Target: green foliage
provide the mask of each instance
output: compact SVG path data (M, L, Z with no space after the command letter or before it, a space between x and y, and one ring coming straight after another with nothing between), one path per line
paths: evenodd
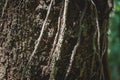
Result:
M113 11L110 15L110 29L108 33L109 35L109 57L110 65L112 76L112 80L120 80L120 0L115 0L114 2L114 6Z

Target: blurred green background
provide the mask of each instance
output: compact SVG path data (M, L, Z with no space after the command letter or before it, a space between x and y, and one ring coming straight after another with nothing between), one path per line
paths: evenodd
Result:
M110 28L108 32L109 36L109 50L108 48L109 56L109 61L111 72L112 80L120 80L120 0L114 0L114 6L113 10L110 15L110 20L109 24Z

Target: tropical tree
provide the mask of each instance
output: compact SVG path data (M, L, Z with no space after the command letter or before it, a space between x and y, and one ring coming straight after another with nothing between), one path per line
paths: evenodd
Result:
M107 58L108 39L107 35L109 18L109 14L112 8L112 1L108 0L5 0L7 1L2 0L0 10L1 10L0 29L1 32L0 35L0 79L11 80L20 80L18 79L25 80L110 80L109 70Z

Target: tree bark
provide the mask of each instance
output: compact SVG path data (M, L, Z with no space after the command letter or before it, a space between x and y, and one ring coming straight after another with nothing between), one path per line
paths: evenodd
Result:
M0 79L3 80L110 80L110 75L108 63L107 59L108 37L107 35L109 18L109 14L112 8L112 0L7 0L1 2L2 6L0 8L1 15L0 22Z

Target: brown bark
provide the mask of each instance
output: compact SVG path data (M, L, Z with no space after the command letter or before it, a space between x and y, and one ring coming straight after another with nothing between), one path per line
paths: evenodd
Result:
M108 44L107 46L108 41L107 34L109 17L109 13L112 7L112 2L109 0L64 0L53 0L52 7L50 10L50 13L45 26L41 40L34 55L32 55L34 48L37 43L38 38L41 33L41 29L49 9L48 8L51 0L8 0L8 2L3 6L1 15L0 24L0 29L1 33L0 34L0 79L5 80L20 80L18 79L25 80L29 79L32 80L110 80L109 68L107 58L107 50ZM29 59L32 54L31 60ZM5 4L5 2L2 3Z

